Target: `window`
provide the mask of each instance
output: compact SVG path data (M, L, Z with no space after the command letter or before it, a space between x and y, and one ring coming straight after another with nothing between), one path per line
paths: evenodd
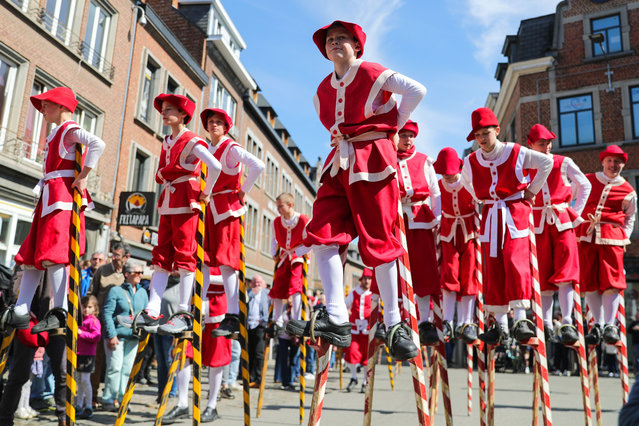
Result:
M246 220L245 239L245 244L250 247L256 248L257 241L258 225L258 209L256 205L249 201L247 201L247 212L245 215Z
M265 189L265 191L268 195L274 198L278 195L279 165L269 156L267 156L266 163Z
M594 125L592 99L592 95L582 95L573 97L559 99L560 143L562 147L578 145L591 144L595 142L594 135Z
M141 95L138 115L140 119L148 124L152 122L151 118L153 110L153 101L156 95L156 87L160 72L160 68L158 64L153 63L151 59L147 57L147 62L144 70Z
M305 199L305 203L304 214L306 214L310 219L312 216L312 203L309 199Z
M271 255L271 243L273 232L273 219L263 214L262 221L262 228L263 232L261 244L261 248L262 252L270 257Z
M46 145L46 138L52 129L52 125L43 120L43 116L37 111L30 101L28 105L23 139L28 147L25 153L25 158L38 162L38 156L44 149ZM33 84L30 96L38 95L52 88L50 85L35 80Z
M74 120L85 130L93 134L97 133L96 132L97 120L97 114L88 110L87 108L82 105L78 105L74 113Z
M104 59L106 55L107 45L111 19L111 15L100 5L92 1L90 4L85 33L84 41L82 45L83 49L83 55L87 62L102 72L104 65Z
M14 258L23 242L28 234L31 224L32 210L24 206L7 202L0 202L0 263L8 267L13 267L14 263Z
M599 56L605 53L607 54L623 51L621 32L620 15L614 15L590 20L591 24L592 34L600 33L604 35L604 39L603 43L592 43L593 52L593 56ZM605 51L602 51L602 44Z
M47 0L46 4L46 8L41 15L41 18L46 29L63 42L68 45L70 40L71 32L71 23L73 22L75 7L75 0Z
M235 124L236 121L236 115L237 103L228 91L213 74L211 77L210 93L209 106L225 110Z
M141 151L136 149L135 151L133 169L133 174L130 187L132 191L146 191L148 187L148 179L150 172L151 160L150 156Z
M262 144L250 134L247 134L247 140L246 147L247 151L262 161ZM259 187L262 176L260 175L254 184ZM244 167L244 177L248 176L248 171L249 167Z
M17 71L17 64L0 55L0 148L5 141L9 117L12 109L10 108L14 90Z
M639 139L639 86L630 88L630 98L632 115L633 129L633 139Z
M279 193L287 193L292 194L292 190L293 186L292 179L288 175L283 172L281 179L282 184L281 185L281 192Z
M304 197L302 191L299 187L296 186L295 189L294 199L295 203L295 210L300 212L303 207Z

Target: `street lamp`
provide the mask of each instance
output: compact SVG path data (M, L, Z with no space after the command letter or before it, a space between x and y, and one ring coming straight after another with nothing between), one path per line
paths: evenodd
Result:
M610 64L608 59L606 50L604 45L605 37L603 33L589 34L589 39L594 43L598 44L603 53L604 58L606 62L606 67L607 69L605 73L607 77L608 81L608 88L605 90L608 92L614 92L612 85L611 77L614 72L610 68Z

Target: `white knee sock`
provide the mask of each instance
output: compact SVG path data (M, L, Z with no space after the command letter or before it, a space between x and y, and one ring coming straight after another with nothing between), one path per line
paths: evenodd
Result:
M224 285L227 302L227 313L232 314L239 314L239 282L236 270L223 264L220 268Z
M301 308L302 310L301 301L301 295L299 292L292 295L291 320L292 319L297 319L297 320L301 319Z
M47 281L53 293L54 299L54 307L60 307L66 310L67 306L66 304L68 283L68 276L66 267L62 264L57 264L47 267Z
M357 368L358 364L350 363L347 362L346 364L349 369L351 373L351 378L357 380Z
M348 312L345 302L343 280L343 267L337 246L333 245L329 246L318 246L314 247L314 251L317 261L320 276L325 292L327 304L326 308L331 320L338 324L347 323L349 319Z
M602 294L603 315L603 319L606 325L614 325L616 320L617 313L619 308L620 300L620 295L618 291L614 291L610 292L606 292Z
M553 324L552 320L553 312L553 298L554 292L550 292L550 294L546 294L542 293L541 296L542 313L543 317L544 325L553 330Z
M558 296L561 312L563 317L562 322L564 324L572 324L572 318L574 306L574 289L571 283L558 283Z
M509 327L508 326L508 319L507 314L506 312L500 313L494 312L495 318L498 323L499 323L503 330L504 330L508 331Z
M469 295L467 296L462 296L460 303L460 312L461 312L459 320L460 324L468 324L473 323L474 318L475 300L475 295Z
M586 293L586 302L589 309L592 314L595 324L604 325L603 319L602 304L602 296L596 291Z
M431 296L418 297L420 296L415 296L416 301L419 314L419 323L425 322L430 320L430 304Z
M209 265L204 264L202 265L203 283L203 293L202 297L205 298L208 292L209 287L211 282L210 269Z
M396 261L392 261L378 266L374 269L375 275L378 285L379 292L385 309L384 314L384 322L387 328L388 329L401 321L401 314L399 308L397 274L398 274Z
M442 290L443 302L443 321L449 321L452 325L454 318L457 293L452 291Z
M277 325L282 328L283 324L283 314L284 300L282 299L272 299L273 305L273 319L276 325Z
M514 308L514 320L515 322L521 320L526 319L526 310L523 308Z
M161 307L161 300L167 285L169 274L168 272L162 269L156 269L153 274L151 279L149 291L149 301L147 305L147 310L150 315L156 317L159 315Z
M189 383L190 385L192 367L190 362L187 362L182 370L178 371L177 376L178 390L178 407L183 408L188 407Z
M193 292L194 283L195 279L195 273L190 271L183 270L179 270L180 278L180 283L179 292L180 298L178 308L180 310L190 312L191 299ZM206 296L204 294L202 297Z
M15 305L15 312L19 315L24 315L29 313L32 300L36 290L42 278L44 271L32 268L23 270L17 301Z
M216 409L217 403L217 399L221 386L222 379L224 367L209 367L209 400L207 406L212 409Z

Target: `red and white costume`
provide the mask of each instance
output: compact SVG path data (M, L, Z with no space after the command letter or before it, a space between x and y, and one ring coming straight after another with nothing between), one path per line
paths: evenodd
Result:
M349 321L352 325L351 336L351 345L345 352L345 362L352 364L367 365L368 353L369 320L371 313L371 303L373 294L370 290L364 290L359 286L349 293L346 299L346 304L349 309Z
M302 244L304 230L309 220L307 216L296 212L290 220L288 220L280 216L275 219L273 223L273 238L271 244L272 255L275 256L279 247L279 260L276 268L273 285L268 295L273 299L286 299L291 295L302 292L302 281L303 257L296 254L294 250Z

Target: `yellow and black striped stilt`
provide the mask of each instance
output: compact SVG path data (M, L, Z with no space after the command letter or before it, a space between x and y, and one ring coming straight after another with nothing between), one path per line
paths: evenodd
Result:
M3 338L2 343L0 349L0 375L2 374L6 365L8 358L9 350L13 339L15 335L15 328L11 333Z
M141 336L136 355L129 377L125 393L118 411L118 415L114 426L120 426L124 425L128 409L129 404L132 398L135 388L135 379L141 368L144 358L144 352L149 340L149 333L143 330L138 330ZM136 331L135 321L133 327Z
M69 256L70 265L69 290L67 304L66 341L67 351L66 384L67 388L66 410L66 424L69 426L75 426L75 403L77 392L77 383L75 379L75 375L77 364L77 328L79 308L80 268L79 269L80 255L80 245L81 223L80 214L82 202L82 195L76 187L73 191L73 200L71 226L70 230L71 234ZM75 144L76 148L75 155L75 164L74 177L77 178L81 171L82 167L82 144Z
M249 373L248 369L249 365L247 346L248 346L247 319L247 293L245 277L246 268L245 265L245 252L244 237L245 233L244 224L244 216L240 216L240 252L239 285L239 305L240 333L239 340L241 347L241 369L243 388L244 424L250 426L250 405L249 382Z
M302 424L304 420L305 390L305 378L304 376L306 372L306 341L303 336L300 341L300 375L299 379L300 383L300 405L299 410L300 420L300 424ZM307 312L308 306L307 291L308 285L307 281L308 265L306 255L303 259L302 283L303 285L301 297L301 319L305 322L307 319Z
M167 381L164 387L159 408L156 415L154 426L160 426L166 407L169 398L169 394L172 387L175 376L178 369L178 365L183 365L186 352L187 338L181 338L179 339L174 339L172 354L172 361L168 372Z

